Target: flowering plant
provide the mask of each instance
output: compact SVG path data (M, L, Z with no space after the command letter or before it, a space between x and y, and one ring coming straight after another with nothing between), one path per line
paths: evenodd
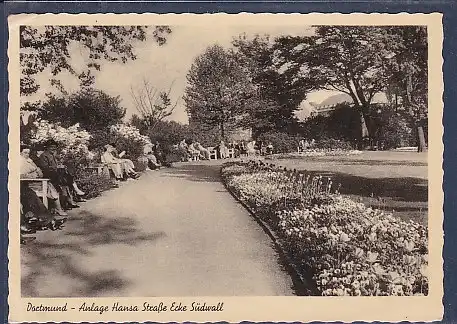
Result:
M331 179L285 171L263 164L250 163L224 164L222 171L222 176L228 187L277 233L287 250L299 264L300 270L313 278L319 293L326 296L346 296L424 295L428 293L427 263L428 249L428 237L427 228L412 221L404 222L379 210L370 208L340 195L333 187Z
M80 128L78 123L67 128L63 127L58 124L51 123L46 120L37 120L33 122L33 128L30 135L30 142L33 144L41 144L52 139L59 145L59 152L64 163L68 161L76 162L80 162L83 160L90 160L94 157L93 153L88 150L88 143L91 137L91 135L86 131Z
M149 137L140 134L140 131L134 126L123 124L116 124L111 126L110 127L110 132L120 137L133 141L142 143L144 145L151 144Z
M345 156L358 155L362 153L362 151L356 150L331 149L322 149L316 148L314 149L308 149L304 151L291 153L281 154L275 154L269 157L272 158L295 158L308 157L329 156Z
M151 145L151 141L147 136L140 134L139 130L134 126L122 124L111 125L109 130L111 135L114 137L114 141L120 150L125 151L130 158L135 159L139 157L143 153L143 149L145 145Z

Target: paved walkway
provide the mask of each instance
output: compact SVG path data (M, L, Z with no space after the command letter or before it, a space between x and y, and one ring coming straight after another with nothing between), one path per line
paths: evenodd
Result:
M22 266L22 296L41 297L118 296L124 297L143 296L192 296L293 295L292 280L280 264L279 258L269 238L241 205L234 200L219 181L219 166L213 162L196 164L180 164L170 169L145 172L139 180L123 183L120 188L106 192L100 197L84 203L80 209L71 211L71 216L64 230L37 233L37 241L21 248Z

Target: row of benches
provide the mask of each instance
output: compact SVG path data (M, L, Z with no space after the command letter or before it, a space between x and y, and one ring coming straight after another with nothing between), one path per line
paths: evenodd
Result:
M22 178L19 180L25 182L29 182L41 183L41 189L36 191L37 196L41 198L45 207L48 208L48 200L47 196L49 179L43 178ZM105 174L109 175L109 167L105 164L101 164L97 165L87 166L86 169L98 174L99 175ZM208 148L210 155L210 160L218 160L217 150L213 148ZM235 154L234 149L228 149L228 158L234 158Z

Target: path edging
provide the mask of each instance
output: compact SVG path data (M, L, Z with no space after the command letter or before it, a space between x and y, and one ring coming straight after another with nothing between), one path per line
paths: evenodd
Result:
M221 166L220 171L220 177L223 184L225 188L235 199L239 203L244 207L262 228L265 232L271 239L277 250L286 263L287 269L291 276L295 286L297 294L300 296L314 296L309 288L308 280L304 278L304 277L298 269L298 266L293 260L281 242L280 238L275 234L271 227L256 214L252 208L238 197L235 193L227 184L222 174L222 170L223 166Z

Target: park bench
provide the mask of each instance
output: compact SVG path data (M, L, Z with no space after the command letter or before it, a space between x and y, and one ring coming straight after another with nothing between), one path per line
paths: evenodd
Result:
M199 161L200 159L200 152L194 151L193 153L192 151L191 157L192 161Z
M36 188L32 188L35 192L37 196L41 198L45 207L48 208L48 199L47 195L48 189L48 185L49 179L45 178L22 178L19 180L25 182L29 183L30 182L41 183L41 189L39 190L34 189Z
M98 175L109 174L109 169L107 165L105 164L99 164L95 165L88 166L85 168L91 172L91 173L95 173Z
M217 160L217 150L213 147L208 147L207 150L208 148L210 160Z

